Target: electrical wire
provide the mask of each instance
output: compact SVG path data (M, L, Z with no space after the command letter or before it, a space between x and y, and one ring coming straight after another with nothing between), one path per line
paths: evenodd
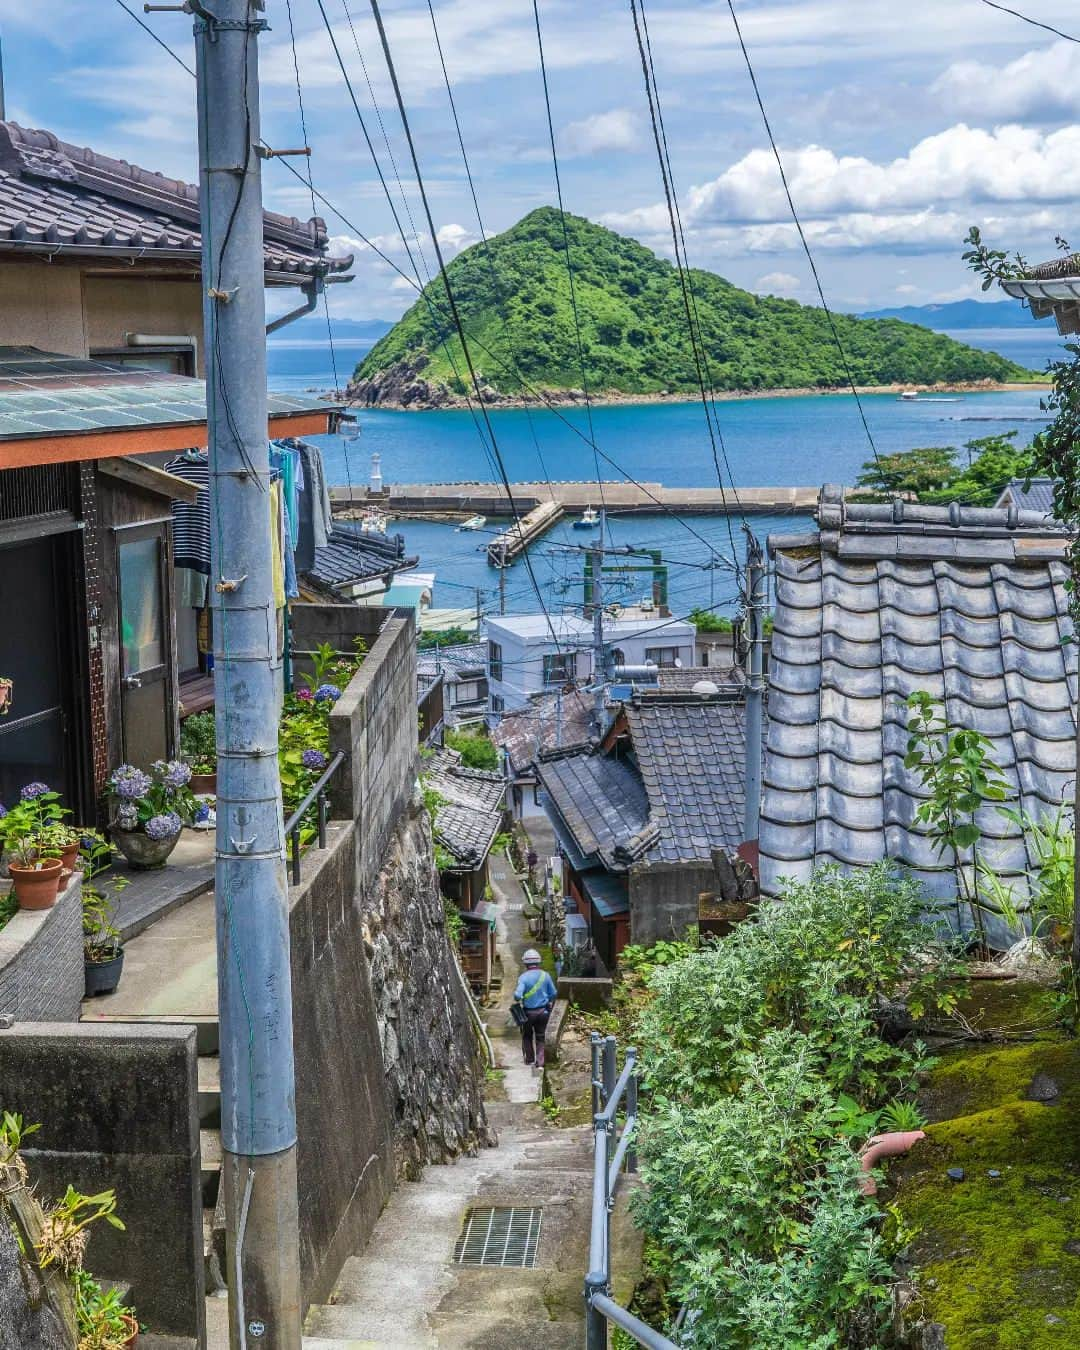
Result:
M561 181L539 9L539 0L533 0L533 11L547 123L568 282L589 435L594 451L595 476L606 521L606 507L592 414L592 408L582 335L576 285Z
M1080 43L1080 39L1051 25L1033 18L1017 10L996 2L996 0L981 0L987 6L1012 16L1030 25L1041 29L1073 43Z
M116 0L116 2L150 38L193 78L196 78L196 72L170 47L153 30L145 21L122 0Z
M875 460L881 462L874 439L833 314L827 302L818 270L794 201L784 166L765 106L751 58L744 40L733 0L726 0L756 100L777 166L789 209L810 268L822 307L825 313L850 388L854 397L863 428Z
M520 522L520 515L513 497L512 488L485 402L482 397L479 379L474 365L452 285L447 272L419 162L395 65L377 0L368 0L378 31L383 53L405 135L439 270L470 377L510 506L516 521ZM537 600L547 620L556 649L560 650L556 634L526 549L523 559L535 591Z

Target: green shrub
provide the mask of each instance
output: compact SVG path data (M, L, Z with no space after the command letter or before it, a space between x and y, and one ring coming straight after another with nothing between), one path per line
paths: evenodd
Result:
M497 771L500 767L500 757L499 750L483 732L469 732L458 730L447 730L445 737L445 745L461 754L463 765L468 768L492 771Z

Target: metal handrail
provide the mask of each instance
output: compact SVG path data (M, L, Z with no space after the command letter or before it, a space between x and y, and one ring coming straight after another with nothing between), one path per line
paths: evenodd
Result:
M591 1034L594 1163L589 1272L585 1277L584 1290L586 1306L586 1350L607 1350L609 1322L625 1330L639 1345L651 1350L679 1350L673 1342L621 1307L611 1296L611 1214L623 1165L630 1174L637 1170L635 1139L638 1122L638 1080L636 1048L627 1048L622 1073L617 1075L617 1038ZM625 1098L625 1120L620 1137L618 1132L617 1113Z
M284 832L290 843L290 862L291 884L299 886L301 879L301 851L300 834L303 818L313 803L317 803L317 820L318 844L320 849L326 849L326 832L328 807L326 789L329 780L345 761L345 752L337 751L327 767L285 823Z

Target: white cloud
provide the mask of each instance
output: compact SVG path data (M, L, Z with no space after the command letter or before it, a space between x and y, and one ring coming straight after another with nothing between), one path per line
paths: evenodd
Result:
M919 293L919 287L912 284L901 284L894 288L896 294L901 295L911 295Z
M1052 120L1073 116L1080 108L1080 46L1060 40L1046 47L1030 51L1002 66L971 59L954 62L934 81L930 91L952 112L961 116L1001 121L1025 118Z
M802 284L799 278L792 274L781 271L774 271L759 277L754 284L754 290L768 294L780 296L790 295L801 289Z
M558 137L560 153L568 157L581 157L606 152L635 150L641 143L641 131L637 116L628 108L618 108L596 114L571 123L562 129Z
M436 237L445 257L454 255L477 242L479 237L462 225L454 223L449 223L442 226L437 230Z

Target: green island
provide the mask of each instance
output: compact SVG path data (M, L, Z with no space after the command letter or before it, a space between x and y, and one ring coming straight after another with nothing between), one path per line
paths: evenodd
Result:
M537 389L557 398L579 398L586 382L591 394L603 398L693 396L699 392L699 377L679 271L639 243L576 215L565 217L575 287L572 300L560 214L546 206L531 212L506 232L460 253L446 268L486 402L532 399ZM706 384L718 392L841 388L848 377L825 311L790 300L751 294L713 273L694 269L689 295L707 364ZM462 403L471 378L442 282L438 277L358 367L349 393L354 402L423 408ZM833 319L855 384L870 387L1028 382L1038 377L996 353L975 349L925 328L893 319L866 319L838 313ZM579 351L573 299L583 335Z

